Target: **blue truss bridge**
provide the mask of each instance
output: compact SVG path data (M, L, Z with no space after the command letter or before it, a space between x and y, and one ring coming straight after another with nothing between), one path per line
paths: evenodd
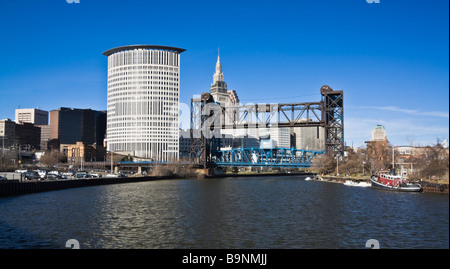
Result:
M215 164L220 167L248 166L255 167L262 167L307 168L311 167L312 160L318 155L324 154L326 150L320 151L316 151L291 148L272 148L268 149L256 148L237 148L235 149L221 150L217 151L216 156Z

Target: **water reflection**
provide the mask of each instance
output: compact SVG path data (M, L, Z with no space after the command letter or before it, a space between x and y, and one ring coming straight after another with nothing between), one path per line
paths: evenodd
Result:
M66 240L74 238L79 241L82 248L286 248L364 248L367 240L373 238L379 240L381 248L448 248L448 213L449 201L446 195L395 193L365 188L352 187L336 184L303 180L298 177L285 177L277 179L263 178L238 178L195 180L172 180L99 186L65 190L0 199L0 248L64 248Z

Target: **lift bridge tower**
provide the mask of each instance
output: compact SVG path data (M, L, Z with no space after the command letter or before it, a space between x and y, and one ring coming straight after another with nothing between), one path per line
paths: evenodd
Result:
M323 147L326 154L335 157L342 156L344 151L343 91L334 91L331 87L324 85L319 89L322 97L320 102L295 103L222 106L214 100L210 93L204 92L200 98L191 99L191 128L190 132L191 140L190 157L194 164L201 166L206 169L214 166L220 149L220 129L265 128L308 127L323 127L325 134L325 141Z

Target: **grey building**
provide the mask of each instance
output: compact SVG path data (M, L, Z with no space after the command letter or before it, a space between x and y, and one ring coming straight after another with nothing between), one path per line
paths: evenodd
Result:
M10 120L11 119L2 119L4 120L0 120L0 147L3 147L8 148L14 145L15 137L15 122Z
M17 124L15 124L15 135L14 144L18 146L19 148L29 150L33 150L40 149L40 143L41 129L33 124L31 123L21 122Z
M50 141L50 137L51 131L50 125L35 125L41 129L40 140L40 149L44 151L48 149L48 142Z
M60 109L50 111L50 143L53 148L59 148L59 144L76 144L76 142L82 142L87 145L103 145L103 141L105 137L106 129L106 111L98 111L90 109L78 109L61 107Z

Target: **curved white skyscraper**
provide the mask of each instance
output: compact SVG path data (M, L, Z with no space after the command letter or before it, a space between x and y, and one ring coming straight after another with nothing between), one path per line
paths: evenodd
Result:
M184 49L166 46L146 45L121 46L106 51L102 54L108 56L108 80L107 103L107 150L127 154L138 157L151 159L157 161L170 161L178 159L179 149L179 90L180 56Z

